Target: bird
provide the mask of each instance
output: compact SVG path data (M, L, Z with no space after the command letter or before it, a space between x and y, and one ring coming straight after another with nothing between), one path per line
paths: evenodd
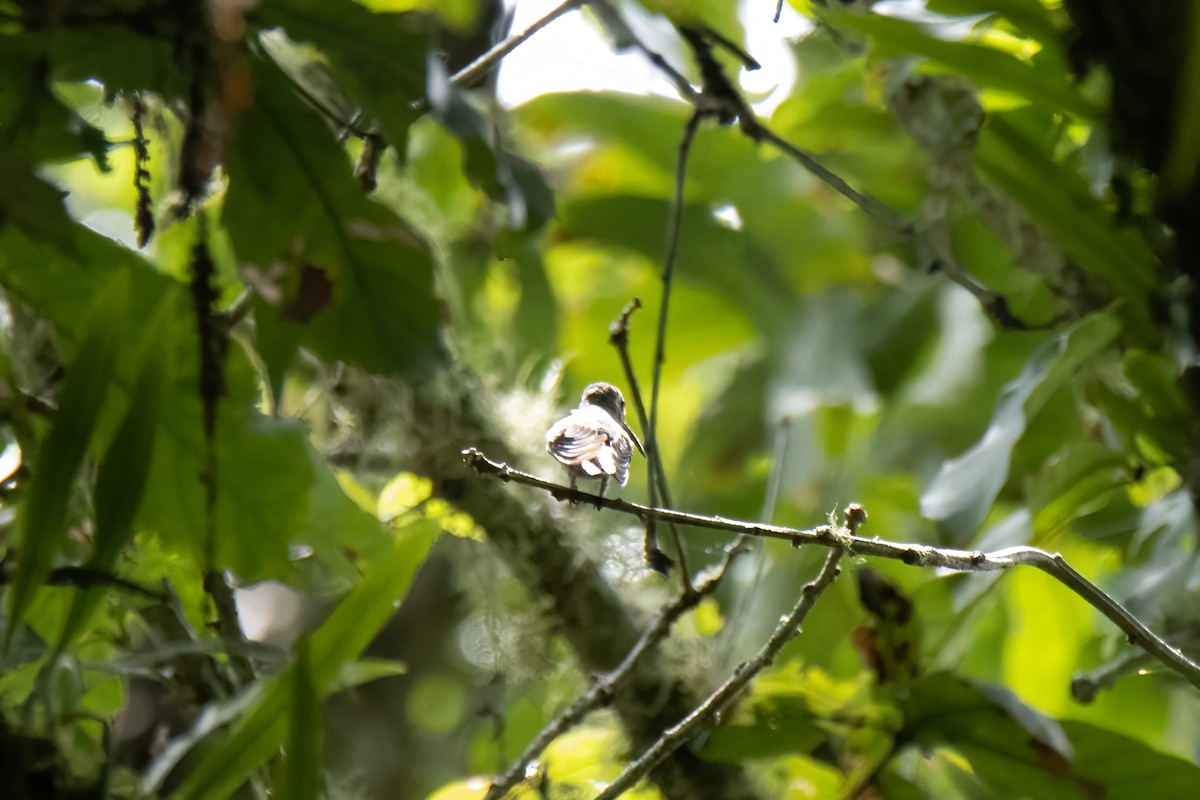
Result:
M619 389L610 383L599 382L588 385L583 391L579 405L566 416L553 424L546 434L547 452L567 469L570 489L575 490L578 477L601 478L599 496L604 496L609 478L615 478L622 487L627 483L634 448L645 457L645 450L625 419L625 401Z

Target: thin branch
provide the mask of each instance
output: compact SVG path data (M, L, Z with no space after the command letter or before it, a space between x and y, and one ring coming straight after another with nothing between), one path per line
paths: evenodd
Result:
M844 535L827 524L806 530L682 512L668 509L650 507L612 498L603 498L546 481L490 460L474 447L463 451L464 461L477 471L545 490L557 499L572 499L647 519L672 520L682 525L784 540L796 546L807 544L845 548L850 554L886 558L900 561L911 566L943 568L969 572L1002 571L1019 565L1032 566L1050 575L1082 598L1116 625L1132 643L1138 644L1152 656L1200 689L1200 666L1155 634L1129 611L1071 567L1061 555L1029 546L1017 546L990 552L962 550Z
M855 204L867 214L888 227L904 234L911 234L911 226L904 222L901 216L883 202L871 195L860 192L854 188L844 179L823 165L812 155L783 138L755 119L752 124L743 123L742 127L750 137L760 141L766 141L789 156L809 172ZM739 113L749 113L748 110Z
M633 403L639 418L639 423L644 433L651 430L640 388L628 350L630 316L642 306L640 299L634 298L623 310L620 316L609 325L609 341L618 351L630 390ZM644 556L648 566L665 575L670 562L657 546L654 526L647 525L644 547ZM649 469L661 492L664 504L669 507L674 506L669 490L665 471L659 458L648 459ZM691 584L685 555L674 523L668 523L671 536L680 563L680 571L685 593L691 591Z
M785 0L777 0L777 4L773 20L774 23L778 23L780 20L782 14L782 10Z
M697 605L701 599L713 593L719 585L736 557L746 550L736 542L726 548L723 560L708 576L694 587L690 586L674 600L662 608L656 618L615 670L597 680L585 694L542 729L517 760L490 788L484 800L498 800L525 778L528 768L554 740L579 723L591 712L608 704L617 690L631 674L642 658L669 634L671 626L680 616Z
M547 25L566 13L584 4L587 0L567 0L536 21L522 32L510 36L451 77L451 83L458 85L469 85L495 66L507 55Z
M661 465L661 455L657 433L657 423L659 408L659 395L662 368L665 362L665 340L671 290L682 220L683 199L688 157L697 129L706 112L696 109L689 118L679 146L674 188L668 225L666 250L662 275L662 294L658 319L653 367L649 417L649 424L645 429L647 458L651 466L648 472L648 498L651 506L657 506L659 478L666 475ZM671 528L685 586L690 586L686 573L682 546L675 531ZM652 551L656 542L655 519L647 519L646 551Z
M625 768L619 775L595 800L613 800L635 785L637 781L648 774L669 755L689 741L702 727L713 723L717 717L755 676L772 663L783 646L798 634L801 625L821 594L836 578L840 571L839 564L843 551L840 547L832 547L818 575L802 588L800 598L788 615L784 617L764 645L753 658L739 665L728 680L678 724L665 731L658 741Z

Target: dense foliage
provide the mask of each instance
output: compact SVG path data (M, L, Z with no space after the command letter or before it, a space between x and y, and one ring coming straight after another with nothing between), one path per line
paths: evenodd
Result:
M608 380L632 392L608 329L635 296L646 306L628 317L630 353L643 396L652 395L664 261L677 234L655 436L676 509L809 529L853 500L869 512L863 536L989 553L1024 544L1056 553L1186 655L1199 656L1196 504L1200 496L1200 225L1200 12L1182 0L1128 4L1038 0L928 0L924 3L789 3L813 23L789 47L797 73L766 98L742 98L744 20L773 14L771 2L591 2L580 12L622 52L656 51L689 81L681 96L573 91L502 108L489 68L459 72L487 49L503 5L482 0L9 0L0 3L0 448L0 632L0 771L9 797L481 797L547 723L620 663L681 582L645 567L642 520L474 474L461 463L464 447L558 481L543 434L591 381ZM1030 567L971 574L851 555L773 662L630 794L645 797L1186 797L1200 785L1200 679L1148 655L1066 585ZM762 647L825 559L824 547L758 539L705 595L678 606L670 635L532 763L510 796L591 797ZM692 576L722 562L731 534L689 526L678 531ZM636 457L624 499L646 502L648 464Z

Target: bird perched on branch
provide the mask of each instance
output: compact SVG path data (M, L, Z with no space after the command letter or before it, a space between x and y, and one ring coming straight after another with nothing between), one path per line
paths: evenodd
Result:
M600 382L589 385L583 392L579 406L553 425L547 433L547 451L567 469L570 488L575 489L578 477L597 478L601 481L599 495L604 496L609 477L615 478L622 487L628 480L628 471L634 449L646 456L642 445L625 420L625 401L620 391L611 384Z

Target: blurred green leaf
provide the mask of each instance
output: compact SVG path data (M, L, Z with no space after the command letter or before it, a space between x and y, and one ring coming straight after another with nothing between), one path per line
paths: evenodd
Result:
M862 681L838 681L817 668L802 669L795 661L764 672L754 681L749 691L709 734L700 752L705 759L735 763L750 758L809 753L831 740L837 728L835 720L853 718L860 720L862 725L887 725L888 709L872 704L864 690Z
M982 87L1001 89L1033 102L1043 104L1054 111L1066 111L1088 119L1100 118L1101 110L1079 93L1067 79L1066 73L1037 66L1010 54L982 44L942 40L925 32L918 26L905 20L873 13L859 13L830 8L821 10L819 17L829 21L835 28L855 30L869 37L889 54L911 53L923 56L947 69L963 75Z
M32 163L66 160L89 154L99 170L109 169L107 157L110 144L102 131L89 123L65 104L53 91L35 37L26 35L5 38L0 58L0 74L21 77L0 84L0 125L6 136L5 161L17 154Z
M346 595L326 620L311 636L311 676L318 695L323 696L331 690L343 664L356 657L370 642L390 617L406 593L412 578L439 530L435 523L421 522L398 533L397 542L389 554L375 562L359 584ZM295 666L267 685L251 709L241 716L230 735L206 748L187 779L173 796L191 798L225 798L242 783L250 770L266 761L284 740L286 733L285 716L289 701L289 685L295 673Z
M1017 378L1005 385L988 429L976 445L962 455L945 462L921 498L922 514L939 522L939 526L954 540L973 534L984 520L996 497L1008 479L1012 449L1024 433L1028 419L1036 415L1049 397L1085 362L1111 343L1120 330L1120 324L1111 315L1100 313L1086 317L1069 330L1046 341L1034 352Z
M700 284L723 295L742 309L767 334L776 331L791 314L797 299L795 292L779 272L772 258L750 238L717 224L708 209L688 205L684 208L675 280ZM578 198L564 207L562 214L560 235L567 238L588 238L628 248L661 265L665 244L663 233L668 213L668 203L664 200L627 196Z
M108 392L119 344L130 316L130 288L128 275L121 271L98 296L89 314L80 346L68 369L51 430L45 439L34 463L34 476L27 500L21 509L19 559L8 597L9 613L5 644L7 648L35 593L44 582L67 535L67 511L77 478Z
M53 243L67 249L71 248L70 237L64 233L72 224L64 205L64 193L35 175L29 163L22 160L6 149L0 152L0 224L11 225L25 232L32 238Z

